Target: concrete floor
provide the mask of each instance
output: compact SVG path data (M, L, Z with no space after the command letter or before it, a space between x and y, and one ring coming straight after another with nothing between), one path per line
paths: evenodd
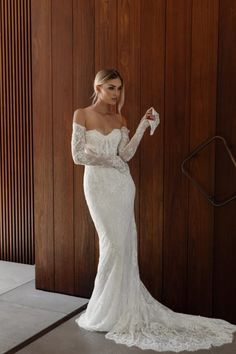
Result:
M79 312L83 309L88 300L83 298L44 291L35 289L35 266L10 262L0 261L0 354L6 353L13 348L19 345L23 342L43 331L43 333L48 329Z
M128 353L143 354L153 354L158 352L151 350L142 350L135 347L128 348L127 346L114 343L113 341L109 340L104 337L104 332L95 332L87 331L79 327L74 321L79 316L75 316L61 325L21 350L16 353L21 354L124 354ZM233 343L207 350L199 350L194 353L201 354L236 354L236 339L235 337ZM190 352L185 351L178 354L185 353L191 354ZM162 354L168 353L175 354L172 352L162 352Z
M34 266L23 265L15 263L5 262L0 261L0 354L6 353L11 354L15 353L24 354L121 354L129 353L144 354L157 353L152 350L142 350L135 347L128 348L127 346L117 344L113 341L106 339L103 332L95 332L87 331L81 328L75 323L75 319L80 316L85 307L88 300L81 298L48 292L35 289ZM199 350L195 353L202 354L236 354L236 335L233 342L219 347L215 347L208 350ZM185 351L178 354L185 353L191 353Z

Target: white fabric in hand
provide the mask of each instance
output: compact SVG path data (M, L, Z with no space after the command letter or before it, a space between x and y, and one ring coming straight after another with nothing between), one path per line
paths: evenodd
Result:
M155 117L155 119L153 120L148 119L149 122L151 127L150 131L150 135L153 135L154 132L158 125L159 125L160 121L159 113L152 107L151 106L152 110L152 115L156 116Z

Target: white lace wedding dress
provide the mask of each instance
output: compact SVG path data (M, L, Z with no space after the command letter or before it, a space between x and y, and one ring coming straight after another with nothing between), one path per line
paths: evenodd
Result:
M136 346L142 349L150 349L158 351L193 351L232 342L236 326L224 320L174 312L153 298L142 282L139 276L137 253L137 232L134 213L135 186L127 163L133 156L149 123L148 119L143 118L140 122L135 133L130 140L129 135L129 130L125 127L114 129L106 135L96 129L88 130L82 125L74 121L71 144L73 163L85 165L83 185L86 201L93 221L99 237L99 261L92 295L85 311L75 320L79 326L90 331L106 331L105 337L119 343L129 346Z

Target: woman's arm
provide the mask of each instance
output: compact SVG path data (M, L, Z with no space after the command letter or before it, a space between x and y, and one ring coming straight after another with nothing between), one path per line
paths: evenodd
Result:
M148 120L145 115L141 120L137 128L135 133L131 139L129 138L129 134L130 130L127 127L127 123L126 118L122 116L122 117L121 140L118 146L118 154L122 159L124 161L129 161L134 155L137 149L145 131L150 124Z

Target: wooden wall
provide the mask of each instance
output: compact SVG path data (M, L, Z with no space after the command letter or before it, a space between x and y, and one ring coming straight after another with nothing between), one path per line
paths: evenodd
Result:
M0 3L0 167L0 259L14 262L34 264L34 221L33 198L33 153L32 110L31 67L31 27L30 0L1 0Z
M235 201L221 208L213 208L181 172L181 162L200 143L216 134L224 135L236 156L235 124L234 115L236 104L234 96L236 83L235 46L233 46L236 32L236 3L231 0L31 0L33 107L34 194L36 251L36 287L40 289L87 297L91 295L98 259L98 244L97 235L86 205L82 188L84 167L73 165L70 146L73 113L76 108L91 105L92 84L96 72L104 67L115 67L122 73L126 84L126 100L123 112L128 119L128 124L132 135L147 108L153 106L159 111L161 123L154 135L145 134L138 151L130 162L131 172L137 188L135 211L138 230L140 275L154 297L176 311L224 318L236 324L236 309L235 305L236 287L232 277L236 269L235 254L236 244ZM226 192L235 192L235 175L227 163L221 147L212 145L206 152L190 163L191 173L212 192L222 196ZM3 199L3 170L1 170L1 216L8 208ZM5 111L1 110L1 128L6 115ZM10 161L10 154L4 161Z
M216 107L217 113L215 125L216 127L216 133L225 137L235 157L236 157L236 121L235 117L236 109L236 102L235 98L236 86L236 48L234 44L236 37L236 2L228 0L224 1L221 0L219 10L219 41L218 62L217 103ZM216 313L220 317L224 317L236 322L236 308L234 300L236 297L236 283L234 279L236 268L235 254L236 250L236 203L235 200L221 208L217 208L214 213L214 225L213 223L214 240L213 249L212 302L213 313ZM236 192L236 171L225 152L217 146L216 150L215 173L215 191L216 195L223 199L228 197Z

